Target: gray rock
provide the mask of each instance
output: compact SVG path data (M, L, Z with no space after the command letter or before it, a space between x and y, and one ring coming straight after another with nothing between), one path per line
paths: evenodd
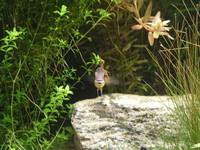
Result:
M111 94L110 95L106 95L94 99L90 99L81 101L74 104L75 109L72 118L72 124L75 130L76 134L76 141L78 149L89 150L146 150L153 149L163 143L159 137L160 132L164 130L169 130L173 124L171 113L169 109L173 109L173 105L171 101L169 101L170 98L166 96L143 96L124 94Z

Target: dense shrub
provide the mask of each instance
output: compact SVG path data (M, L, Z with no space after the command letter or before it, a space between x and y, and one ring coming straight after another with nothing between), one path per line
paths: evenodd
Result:
M69 126L69 120L72 110L72 106L69 102L74 86L81 81L84 75L90 73L90 68L96 65L97 61L88 59L93 55L86 56L82 53L86 50L80 48L81 42L90 40L87 34L103 21L109 19L111 14L105 9L101 8L99 0L85 0L63 1L38 1L29 1L24 0L13 3L9 1L1 1L0 14L1 41L0 52L0 113L0 141L1 149L47 149L52 146L52 143L60 139L69 140L72 130ZM81 67L87 68L80 76L76 71ZM105 1L105 4L109 6L115 5L115 1ZM74 65L78 62L81 66ZM98 6L100 9L93 9Z

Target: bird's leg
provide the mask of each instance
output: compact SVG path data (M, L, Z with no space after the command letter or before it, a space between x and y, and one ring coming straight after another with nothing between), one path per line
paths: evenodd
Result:
M97 96L99 96L99 89L97 87Z
M103 90L104 89L100 88L100 96L104 95L103 94Z

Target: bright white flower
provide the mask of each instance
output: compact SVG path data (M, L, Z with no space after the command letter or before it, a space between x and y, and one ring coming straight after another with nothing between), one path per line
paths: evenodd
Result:
M154 43L154 39L158 39L160 35L162 36L166 36L170 38L171 39L172 39L174 38L170 36L168 32L168 31L172 28L168 27L168 23L171 21L169 20L162 21L160 17L160 12L158 12L153 18L152 20L147 23L148 27L149 34L148 32L148 38L150 45L153 45Z

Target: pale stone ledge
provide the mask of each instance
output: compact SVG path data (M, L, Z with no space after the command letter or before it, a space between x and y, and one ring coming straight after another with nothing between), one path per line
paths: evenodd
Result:
M110 95L106 95L97 98L84 100L74 104L75 109L72 118L72 124L76 132L76 141L78 149L89 150L138 150L153 149L158 146L162 144L162 142L158 136L162 130L170 130L171 126L173 126L173 123L170 110L173 109L173 104L168 96L142 96L126 94L111 94Z

